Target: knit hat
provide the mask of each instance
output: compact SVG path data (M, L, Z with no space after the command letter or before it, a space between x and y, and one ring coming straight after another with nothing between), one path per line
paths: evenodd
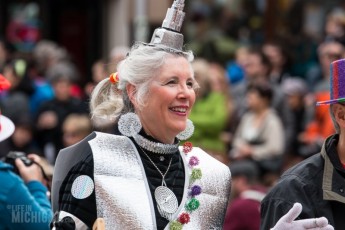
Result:
M345 59L341 59L335 61L331 63L330 72L330 100L324 101L320 101L315 105L326 105L338 103L343 102L345 102Z
M285 95L298 95L305 96L308 92L308 88L306 83L303 79L296 77L289 77L282 82L282 89Z

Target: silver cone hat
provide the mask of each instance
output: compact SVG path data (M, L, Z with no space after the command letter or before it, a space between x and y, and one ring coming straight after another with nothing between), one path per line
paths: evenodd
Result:
M180 32L185 16L185 12L183 12L184 6L184 0L174 0L173 4L168 10L165 18L162 24L162 27L155 29L150 43L151 45L164 46L164 47L179 51L183 51L184 37Z

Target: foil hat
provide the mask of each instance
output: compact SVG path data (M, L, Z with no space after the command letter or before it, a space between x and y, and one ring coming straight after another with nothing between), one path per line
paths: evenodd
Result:
M181 52L183 52L183 48L184 38L180 32L185 15L185 12L183 12L184 4L185 0L174 0L172 7L168 8L166 16L162 24L162 27L155 29L150 44L152 45L163 46L167 48Z

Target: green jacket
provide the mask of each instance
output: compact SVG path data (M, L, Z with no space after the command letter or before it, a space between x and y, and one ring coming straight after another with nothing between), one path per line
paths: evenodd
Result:
M207 150L211 151L224 152L225 154L226 147L224 142L220 138L220 134L225 128L227 119L226 98L222 93L216 92L212 92L205 97L197 99L196 103L195 103L189 118L193 123L195 127L195 130L193 135L188 141L192 142L194 146L199 147L203 149L207 152Z

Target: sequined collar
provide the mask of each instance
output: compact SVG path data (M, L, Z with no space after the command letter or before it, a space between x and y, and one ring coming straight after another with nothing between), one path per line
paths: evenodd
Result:
M139 146L144 149L154 153L163 154L172 154L177 152L178 150L179 142L176 138L176 140L174 144L165 144L158 142L151 137L149 136L142 130L141 132L133 136L134 139Z

